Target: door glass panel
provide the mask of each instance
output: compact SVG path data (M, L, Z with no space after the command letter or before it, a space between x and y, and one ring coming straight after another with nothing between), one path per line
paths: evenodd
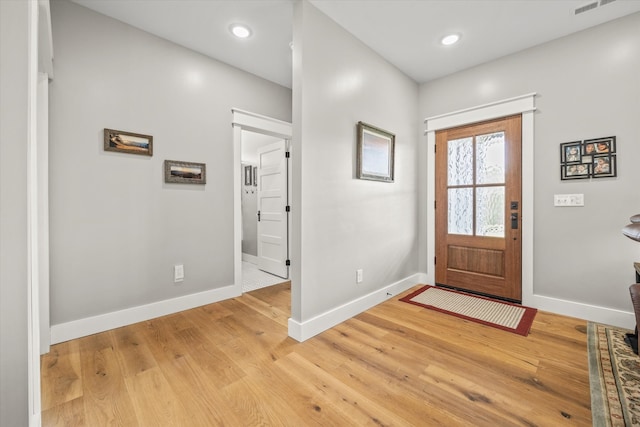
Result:
M448 188L448 233L452 234L473 235L473 188Z
M473 183L473 138L469 137L460 139L448 141L448 186L465 185L469 185Z
M504 218L505 208L504 204L505 200L505 186L498 186L496 187L480 187L476 188L476 235L480 236L501 237L505 236Z
M504 131L490 134L476 136L476 184L499 184L505 182L505 136Z

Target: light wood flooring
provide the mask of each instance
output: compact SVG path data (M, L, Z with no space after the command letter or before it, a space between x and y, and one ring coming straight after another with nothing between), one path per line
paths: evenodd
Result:
M534 426L591 425L585 321L538 311L530 336L524 337L398 301L399 295L301 344L287 336L287 321L290 311L290 284L284 284L251 292L237 298L55 345L41 358L43 426L368 426Z

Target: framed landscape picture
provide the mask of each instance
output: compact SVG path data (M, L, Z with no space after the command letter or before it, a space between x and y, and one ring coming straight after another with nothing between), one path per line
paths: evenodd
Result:
M104 128L104 150L133 154L152 156L153 152L153 137L149 135Z
M164 165L164 175L166 183L179 183L202 184L206 184L206 166L204 163L182 162L184 161L165 160Z
M361 179L388 182L394 182L394 165L395 135L389 132L368 124L362 122L358 122L357 127L357 159L356 178Z

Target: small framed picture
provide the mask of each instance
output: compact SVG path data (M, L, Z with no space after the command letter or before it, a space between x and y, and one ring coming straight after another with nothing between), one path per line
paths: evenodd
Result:
M561 165L561 179L565 180L570 179L582 179L589 178L591 168L591 164L571 164L567 165Z
M582 157L581 148L581 141L573 141L575 142L561 143L561 159L562 163L581 162L581 155Z
M253 169L253 185L257 187L258 185L257 167L258 166L254 166Z
M164 165L164 175L166 183L179 183L202 184L206 184L206 165L203 163L198 163L170 160L165 160Z
M608 155L601 155L597 156L593 156L593 177L596 178L609 177L613 177L617 176L616 165L616 156Z
M583 142L586 151L587 146L592 146L590 154L608 154L616 152L616 136L607 137L587 140Z
M121 152L125 153L152 156L153 152L153 136L147 135L104 128L104 151L110 151Z
M247 165L245 166L244 167L244 185L246 186L250 186L253 184L252 177L252 167L251 165Z
M362 122L358 122L357 127L357 162L356 175L358 179L381 181L386 182L394 182L394 165L395 135L389 132L367 124Z

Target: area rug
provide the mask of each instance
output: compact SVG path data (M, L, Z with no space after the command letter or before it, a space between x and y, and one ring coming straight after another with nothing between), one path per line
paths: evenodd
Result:
M535 316L538 310L532 308L448 289L427 285L399 300L416 305L500 329L524 336L528 335Z
M592 417L594 426L629 426L640 425L640 357L634 353L628 344L624 340L626 333L631 331L615 327L589 322L587 327Z

